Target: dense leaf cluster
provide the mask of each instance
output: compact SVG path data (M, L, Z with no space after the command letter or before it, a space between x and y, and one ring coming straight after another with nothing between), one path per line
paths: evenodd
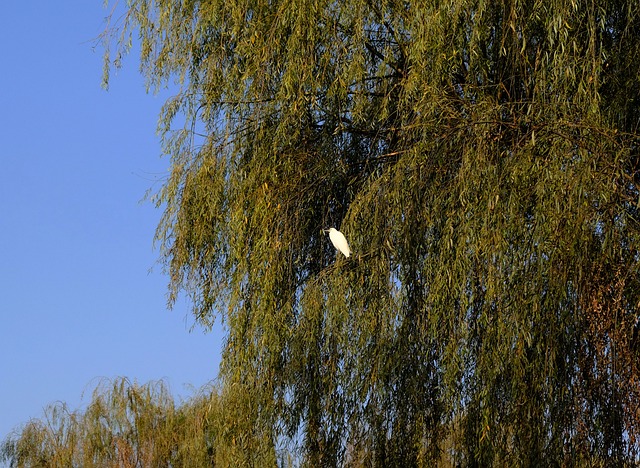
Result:
M8 461L10 467L89 468L188 467L233 466L232 458L217 441L223 438L219 396L215 388L207 386L186 402L177 405L163 381L140 385L120 378L112 381L104 380L94 389L91 400L84 411L72 411L63 403L54 404L47 408L43 417L26 423L0 445L0 460Z

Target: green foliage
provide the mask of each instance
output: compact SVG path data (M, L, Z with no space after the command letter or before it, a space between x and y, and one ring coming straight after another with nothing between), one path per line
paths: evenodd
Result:
M122 378L111 381L105 381L94 390L92 399L85 411L69 411L64 403L49 406L41 420L32 420L6 439L0 451L0 459L10 462L10 467L49 467L53 468L88 467L207 467L216 464L228 466L225 444L220 435L220 396L214 388L206 388L177 408L163 381L140 386Z
M114 57L127 51L134 31L140 35L142 69L152 89L176 79L182 91L166 104L158 126L173 169L156 202L165 209L157 235L171 280L171 302L182 289L193 297L195 317L207 327L219 316L229 330L220 374L226 399L220 431L233 441L227 454L233 462L262 467L287 452L309 466L401 466L626 465L637 460L640 443L638 343L640 240L639 208L640 156L640 11L634 1L616 0L420 0L275 0L130 0ZM347 261L337 256L320 228L336 226L346 235L355 254ZM177 115L185 118L184 129L173 128Z

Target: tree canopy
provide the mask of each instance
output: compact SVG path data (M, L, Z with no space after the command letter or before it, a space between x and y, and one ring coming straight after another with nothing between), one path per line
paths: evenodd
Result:
M28 422L0 446L0 460L9 461L11 467L89 468L193 467L228 466L234 465L216 442L219 437L220 409L218 393L215 387L206 387L187 401L177 406L165 382L160 381L139 385L123 377L112 381L102 380L94 389L91 400L84 411L72 411L63 403L54 404L47 408L43 417Z
M344 0L129 0L126 13L105 34L106 72L139 40L141 69L151 90L176 81L181 91L164 105L159 124L165 154L171 157L171 173L155 200L165 211L156 235L170 279L170 302L183 290L192 297L194 317L205 326L222 319L227 331L220 377L224 426L221 440L233 447L236 466L284 464L290 456L308 466L407 466L622 465L637 462L640 448L640 273L640 10L633 0ZM337 255L321 228L338 227L346 236L353 252L349 260Z

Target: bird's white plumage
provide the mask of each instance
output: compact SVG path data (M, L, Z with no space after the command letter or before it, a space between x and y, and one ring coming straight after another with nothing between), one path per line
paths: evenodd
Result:
M334 228L330 228L327 232L329 233L329 237L334 247L342 253L348 258L351 252L347 241L344 235L339 231Z

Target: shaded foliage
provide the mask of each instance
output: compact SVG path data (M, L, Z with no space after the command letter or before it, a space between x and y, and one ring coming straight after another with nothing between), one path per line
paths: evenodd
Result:
M556 465L625 465L638 460L640 422L637 323L640 314L639 241L640 12L634 2L621 0L453 0L449 1L307 0L164 1L130 0L112 51L106 35L107 63L125 53L135 31L140 35L142 69L152 89L176 78L182 91L166 103L159 123L165 151L171 158L171 174L156 200L166 211L156 234L170 278L171 302L182 289L192 295L195 317L207 327L219 316L228 329L220 378L230 398L224 408L223 430L238 443L234 463L255 464L253 457L281 453L297 454L307 466L430 466L435 463L467 466ZM321 227L340 227L355 253L349 260L337 258ZM171 127L177 115L186 118L182 130Z

